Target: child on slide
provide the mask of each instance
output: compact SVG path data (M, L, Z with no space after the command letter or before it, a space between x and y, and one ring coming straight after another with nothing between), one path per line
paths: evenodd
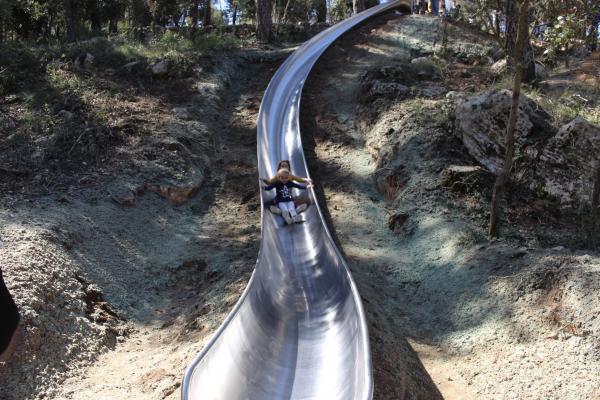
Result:
M290 172L289 176L289 180L299 183L312 183L312 180L309 178L305 178L299 177L294 175ZM291 171L291 165L289 160L281 160L278 164L276 171L283 169L287 169L289 171ZM263 182L269 185L276 183L278 180L278 175L268 179L262 179Z
M298 211L296 208L292 194L292 188L296 188L305 190L306 186L298 184L290 180L290 172L286 169L280 169L277 173L277 181L269 185L263 186L263 190L269 190L276 189L276 203L285 221L288 225L299 221Z
M312 184L312 180L309 178L304 178L293 175L291 172L289 174L289 180L299 183L303 183ZM291 171L291 165L289 160L282 160L278 163L277 170L285 169ZM277 205L275 199L273 203L269 207L271 212L278 215L281 214L281 210ZM278 181L278 175L267 179L260 179L268 185L272 185ZM297 207L297 212L299 213L307 209L307 204L303 203Z

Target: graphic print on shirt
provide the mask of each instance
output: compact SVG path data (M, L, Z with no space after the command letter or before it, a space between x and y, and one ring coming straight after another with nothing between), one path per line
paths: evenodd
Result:
M290 189L286 186L284 184L280 191L281 198L285 199L290 198L291 198L291 194Z

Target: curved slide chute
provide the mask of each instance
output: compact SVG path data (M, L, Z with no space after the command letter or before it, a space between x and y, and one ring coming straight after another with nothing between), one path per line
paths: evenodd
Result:
M372 398L373 388L372 369L366 320L359 295L348 268L332 239L317 203L313 189L308 189L311 205L305 212L305 223L286 225L281 217L262 211L261 245L255 269L246 289L237 304L210 340L189 366L183 379L182 400L263 400L278 399L367 400ZM321 54L341 35L369 18L405 6L407 2L393 1L369 9L337 24L317 35L297 49L282 65L274 75L263 97L258 118L258 165L260 177L273 176L279 160L288 159L295 174L309 176L300 136L299 110L302 88L311 69ZM269 195L262 194L263 211Z

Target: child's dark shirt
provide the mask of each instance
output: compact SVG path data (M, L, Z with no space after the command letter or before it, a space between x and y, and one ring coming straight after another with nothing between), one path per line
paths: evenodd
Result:
M291 180L284 184L280 180L270 185L264 187L264 190L269 190L276 189L276 196L275 203L284 202L288 202L293 201L292 192L291 188L306 189L306 187L302 185L296 183L291 181Z

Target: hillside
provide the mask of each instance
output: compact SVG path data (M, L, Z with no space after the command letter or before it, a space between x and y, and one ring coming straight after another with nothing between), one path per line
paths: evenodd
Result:
M256 119L262 95L272 75L296 45L238 46L228 42L202 49L187 49L183 43L170 48L132 49L122 43L94 39L69 52L16 54L31 59L30 69L11 67L17 77L0 102L0 241L0 264L7 284L22 314L19 346L7 363L0 364L1 399L178 399L182 372L239 299L254 267L260 238L260 213L256 169ZM502 93L510 81L491 72L498 46L492 38L458 24L447 27L447 38L439 18L388 14L352 31L325 53L309 77L302 99L303 139L322 207L357 282L368 317L375 374L375 399L502 399L506 398L575 399L598 397L600 283L597 226L587 222L580 198L588 187L585 173L569 193L569 203L562 203L551 189L537 184L544 174L529 174L516 184L499 239L488 240L485 235L493 175L469 143L461 107L486 93ZM545 80L524 90L535 106L522 107L533 128L544 138L535 148L542 154L578 113L597 125L598 95L589 67L591 58L551 72ZM589 154L582 151L553 167L569 180L575 168L587 165ZM485 112L479 119L495 121ZM534 148L528 140L522 151Z

